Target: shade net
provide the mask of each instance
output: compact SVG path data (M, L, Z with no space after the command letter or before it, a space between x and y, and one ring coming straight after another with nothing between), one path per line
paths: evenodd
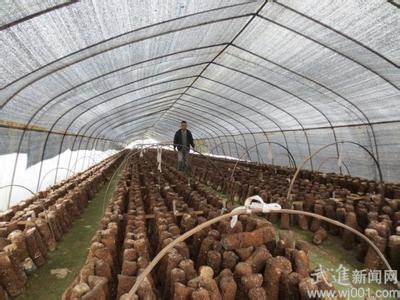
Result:
M25 153L30 166L61 155L67 151L104 151L121 148L138 139L153 138L159 141L170 141L181 120L187 120L195 138L207 142L207 152L280 165L300 165L305 158L321 147L332 144L305 165L309 169L343 173L374 179L378 178L377 163L381 168L384 181L400 181L399 147L400 83L400 11L397 4L384 0L352 1L310 0L306 1L230 1L184 0L146 1L55 1L6 1L0 7L0 106L0 154Z

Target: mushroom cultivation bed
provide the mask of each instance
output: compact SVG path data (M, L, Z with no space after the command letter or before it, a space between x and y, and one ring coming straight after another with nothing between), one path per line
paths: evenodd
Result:
M288 189L288 178L293 173L291 169L240 162L231 178L234 162L197 156L192 157L192 174L190 179L175 169L176 162L174 153L167 151L163 152L162 173L158 171L155 151L149 150L142 157L138 155L130 157L121 175L112 199L107 208L98 230L92 240L86 261L79 274L64 293L63 299L131 299L128 294L142 271L146 268L157 253L183 233L229 210L249 196L259 194L265 201L285 204L284 197ZM384 268L375 252L350 232L331 226L314 218L298 216L294 218L274 213L266 216L242 215L233 229L228 219L197 233L171 250L141 284L135 296L140 299L308 299L307 291L334 289L329 282L316 282L315 270L311 270L308 252L309 245L303 241L296 241L290 226L295 225L314 233L313 243L322 244L329 234L340 236L346 249L353 249L356 256L368 269L377 270ZM385 199L376 194L383 189L377 183L356 178L320 174L303 171L295 183L292 196L294 208L317 213L342 222L358 230L366 233L388 258L392 266L398 269L400 265L400 252L399 233L400 217L399 186L386 185ZM281 224L279 232L274 228L273 222Z
M0 300L16 296L22 293L28 280L27 276L46 263L49 251L55 250L58 242L62 240L63 235L69 230L75 218L79 216L95 193L117 168L124 156L124 151L107 159L83 172L76 175L40 193L0 214Z

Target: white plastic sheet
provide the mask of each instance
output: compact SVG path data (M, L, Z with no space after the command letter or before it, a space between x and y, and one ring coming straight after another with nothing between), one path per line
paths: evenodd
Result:
M320 146L344 140L354 141L365 147L380 162L386 181L400 181L400 159L396 159L400 143L398 132L400 109L400 17L399 8L383 0L360 1L296 0L266 1L227 0L103 1L31 1L3 1L0 12L0 106L0 120L15 123L1 127L0 154L28 152L28 166L56 156L70 149L120 148L136 139L153 138L162 141L170 141L181 120L186 119L196 138L205 138L218 154L247 157L252 160L269 161L273 155L274 163L289 164L287 149L298 163ZM344 144L340 158L354 174L375 179L376 175L370 155ZM320 164L326 171L337 171L338 148L334 146L306 166L316 170Z

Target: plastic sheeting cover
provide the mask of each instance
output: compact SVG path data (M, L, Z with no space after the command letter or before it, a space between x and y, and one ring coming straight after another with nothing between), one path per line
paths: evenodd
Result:
M101 1L2 1L0 13L0 103L1 129L0 153L28 153L29 165L60 154L67 149L96 148L96 140L108 141L108 146L116 148L137 139L154 138L163 141L170 141L179 121L187 119L196 137L206 139L210 145L225 144L215 148L220 155L224 151L240 157L252 146L263 143L248 152L252 160L270 161L271 151L264 146L273 147L274 163L287 164L287 149L298 162L321 146L338 141L354 141L367 149L380 162L386 181L400 181L398 152L400 137L396 129L400 123L400 9L386 0L354 1L311 0L301 1L188 0L138 1L119 0ZM376 178L371 156L359 147L348 145L342 150L347 156L350 172L366 177ZM339 148L333 146L307 167L315 169L320 165L328 170L336 171ZM271 146L270 141L282 144Z

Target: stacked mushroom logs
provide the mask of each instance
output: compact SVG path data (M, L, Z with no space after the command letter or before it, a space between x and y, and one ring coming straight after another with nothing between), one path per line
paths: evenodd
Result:
M229 221L222 221L212 227L197 233L186 241L189 246L191 260L187 259L187 253L184 245L170 252L161 262L157 272L164 281L162 296L167 299L281 299L285 293L280 285L284 282L290 287L296 287L292 293L298 297L302 294L306 296L306 288L323 289L327 287L317 286L311 278L307 253L303 249L307 249L304 242L299 244L296 250L292 231L281 232L281 237L277 243L275 236L275 229L269 221L255 216L241 216L238 223L231 229ZM162 173L153 176L161 176L157 181L154 177L153 183L160 183L160 189L167 205L171 202L171 197L177 206L188 211L182 215L180 222L181 234L206 220L211 219L221 214L223 199L199 182L188 182L187 178L167 163L163 164ZM146 157L152 162L149 167L155 165L155 158L150 151ZM179 195L183 196L183 201L188 207L179 204ZM191 207L203 215L190 214ZM153 247L159 251L163 247ZM169 224L173 223L171 217ZM150 171L155 174L154 170Z
M392 267L400 272L400 185L385 184L384 188L386 198L381 196L382 187L376 182L348 176L340 176L336 174L324 174L303 170L294 185L291 196L293 208L297 210L312 212L337 220L367 235L389 259ZM240 203L250 195L259 194L267 202L279 202L284 208L287 204L286 197L290 180L294 173L293 169L243 162L239 162L235 168L235 161L213 158L206 158L196 155L191 156L192 175L195 179L227 194L232 203ZM374 250L368 246L352 233L321 221L319 219L302 216L290 216L282 214L280 222L281 228L288 229L291 224L296 224L304 230L311 230L314 234L313 242L319 245L328 237L328 233L341 236L343 240L343 247L347 249L354 249L359 260L365 263L367 268L374 269L383 267ZM163 154L163 163L171 167L176 164L175 154L166 151ZM274 223L278 221L279 214L270 214L267 218Z
M64 294L63 299L130 299L128 293L134 284L137 277L159 251L180 235L205 221L221 214L222 200L218 195L200 183L188 183L185 177L179 172L167 165L163 165L162 173L157 171L155 156L150 151L143 158L133 157L127 167L123 172L116 191L101 223L101 228L94 237L86 262L79 275ZM282 230L277 241L275 227L265 218L243 215L232 229L228 220L201 231L173 248L161 261L152 273L142 282L137 293L138 299L289 299L305 294L307 288L324 289L311 279L307 242L295 242L294 233L289 230Z
M63 294L63 299L107 299L110 295L111 291L115 290L115 286L113 282L118 271L115 267L119 264L117 260L120 247L120 240L123 217L125 211L126 199L128 192L126 181L122 180L118 182L113 198L113 201L107 206L103 217L101 221L100 230L98 230L93 238L89 249L87 258L85 263L79 274Z
M126 217L126 223L124 241L122 247L122 265L121 270L117 277L117 300L124 294L127 293L134 283L139 272L147 266L151 258L151 248L147 236L146 215L146 211L143 200L147 200L147 196L143 188L143 177L136 172L131 172L131 178L128 199L128 203ZM154 283L149 276L141 287L138 293L141 295L147 295L151 299L155 299Z
M73 221L87 205L89 200L116 168L123 157L123 153L108 159L73 178L55 186L51 189L22 203L13 207L1 215L0 232L0 286L0 299L3 299L1 293L7 293L12 297L19 295L23 290L27 280L27 275L35 271L37 267L44 265L48 257L48 251L53 251L56 247L57 242L61 240L64 233L67 232Z

